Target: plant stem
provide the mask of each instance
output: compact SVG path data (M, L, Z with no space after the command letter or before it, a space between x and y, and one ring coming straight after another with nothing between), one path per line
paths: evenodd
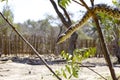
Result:
M49 66L45 60L41 58L41 56L37 50L23 37L20 32L18 32L14 26L7 20L1 12L0 13L0 14L5 21L6 21L9 26L10 24L10 26L17 34L27 45L31 48L38 57L44 64L56 77L58 80L62 80Z
M95 12L90 9L89 8L86 3L82 0L80 0L86 8L87 10L91 12L93 18L96 24L99 36L102 43L102 46L104 50L104 56L109 68L109 69L111 73L111 77L112 75L113 80L117 80L113 66L113 65L110 58L110 54L106 45L103 34L102 35L102 31L99 24L98 19L95 13L93 13ZM93 5L93 7L94 7L94 6Z

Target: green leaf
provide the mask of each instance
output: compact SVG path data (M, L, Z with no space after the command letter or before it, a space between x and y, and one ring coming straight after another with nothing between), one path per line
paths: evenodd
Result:
M62 70L63 77L64 76L67 80L67 74L66 76L65 70Z
M89 52L87 52L84 54L84 58L88 58L89 56Z
M7 0L0 0L0 2L6 1L7 2L9 1Z
M68 56L68 53L65 53L65 51L62 51L61 54L61 55L65 60Z
M114 4L117 4L117 1L116 0L112 0L113 5Z
M78 74L79 68L80 70L79 64L75 63L78 62L82 62L80 61L89 57L89 56L94 54L96 52L96 48L92 47L93 48L86 48L78 49L74 50L73 55L74 56L69 55L69 53L67 53L64 51L61 52L62 57L66 59L68 61L69 59L71 63L70 63L66 65L65 64L65 69L61 69L61 70L62 74L61 72L62 76L64 76L64 78L69 79L73 76L73 77L78 78Z
M72 1L68 0L60 0L59 3L62 7L66 8L66 6Z
M66 65L65 64L66 69L69 73L70 74L71 74L71 70L70 66Z
M96 53L96 47L92 48L92 55L94 56Z
M61 76L60 72L56 70L55 73L59 76Z
M75 55L72 60L72 63L75 63L77 59L76 59Z
M78 72L74 67L73 69L73 76L77 78L78 78Z
M62 57L68 61L72 59L72 55L69 55L69 53L65 53L65 51L62 51L61 54Z

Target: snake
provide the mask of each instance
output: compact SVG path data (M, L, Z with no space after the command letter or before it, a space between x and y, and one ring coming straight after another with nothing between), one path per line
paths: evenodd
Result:
M83 17L82 17L80 21L79 21L75 24L71 25L66 31L59 36L58 37L56 43L58 44L63 43L66 39L70 38L72 34L80 28L91 18L93 14L92 15L91 11L91 9L93 13L94 11L94 14L97 14L102 13L108 15L113 18L115 18L119 20L120 18L120 10L118 8L114 8L105 4L97 4L95 5L93 6L95 7L90 7L90 10L88 11L86 11L86 12Z

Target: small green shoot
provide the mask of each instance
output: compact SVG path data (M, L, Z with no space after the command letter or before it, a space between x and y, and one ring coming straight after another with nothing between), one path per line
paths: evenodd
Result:
M69 80L73 77L78 78L79 76L78 71L79 73L80 68L78 63L76 62L80 62L79 63L83 60L91 56L95 55L96 51L96 48L81 48L83 49L78 49L74 50L73 55L73 56L68 53L67 53L64 51L61 52L61 56L67 61L67 63L64 68L61 69L61 71L57 71L55 72L59 75L57 76L62 76L67 80Z

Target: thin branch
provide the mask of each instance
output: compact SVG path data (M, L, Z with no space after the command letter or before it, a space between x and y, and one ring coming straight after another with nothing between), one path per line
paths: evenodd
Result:
M55 2L53 1L55 0L50 0L50 1L52 4L56 12L64 25L68 28L70 26L60 11L59 11L57 6Z
M113 79L113 80L117 80L113 66L113 65L110 59L110 54L106 45L103 34L102 35L102 31L99 24L98 19L95 13L93 13L95 12L90 9L89 8L86 3L82 0L80 0L89 12L91 12L93 18L96 24L99 35L100 39L101 39L102 45L103 48L105 53L104 54L105 59L108 65L109 69L111 73L111 75Z
M37 50L23 37L20 32L18 32L14 26L7 20L1 12L0 13L0 14L4 20L9 24L7 25L11 25L10 26L17 34L26 44L30 47L39 58L44 64L56 77L57 78L59 79L57 80L62 80L49 66L45 60L41 58L41 56Z
M71 27L72 23L68 13L67 13L66 9L62 7L59 3L59 0L58 1L58 3L59 7L63 10L65 15L68 20L67 22L68 22Z
M59 31L58 38L62 32L62 29L63 25L59 25L60 30Z
M99 25L99 23L97 18L94 14L93 17L93 18L95 22L98 29L98 34L99 32L100 39L102 43L102 46L105 52L104 55L105 59L108 64L111 74L111 75L113 79L113 80L117 80L113 66L113 65L110 59L110 54L107 48L106 43L103 36L101 29Z
M82 6L84 6L84 5L75 0L71 0L74 2Z
M91 12L92 14L93 12L92 13L89 7L88 7L86 3L82 0L80 0L87 10Z
M87 68L101 77L105 80L108 80L100 74L89 67L87 66L85 66ZM82 66L84 66L82 63L76 62L74 63L79 64Z
M92 7L94 6L94 0L90 0Z

